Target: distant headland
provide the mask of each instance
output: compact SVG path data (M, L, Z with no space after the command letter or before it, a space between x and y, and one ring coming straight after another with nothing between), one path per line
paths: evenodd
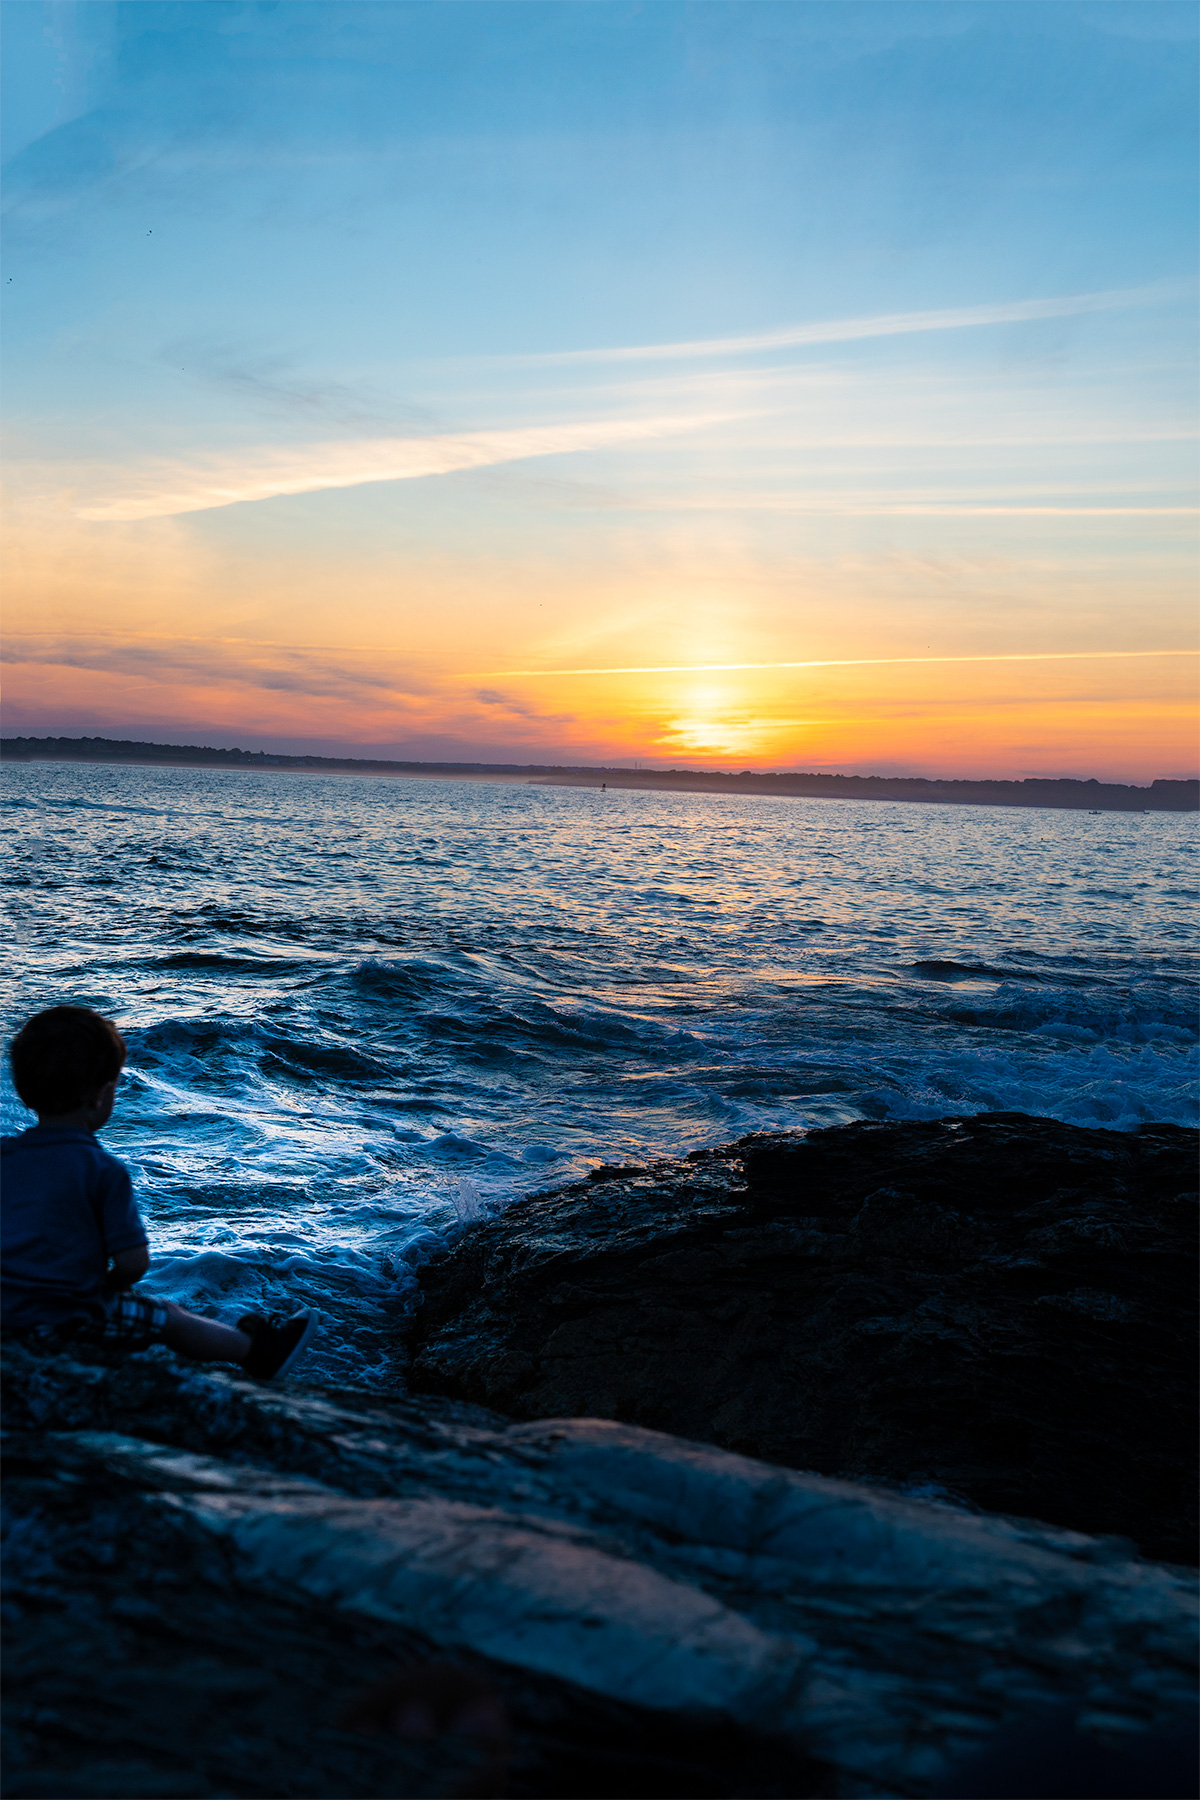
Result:
M1200 780L1159 779L1144 787L1079 779L963 780L789 772L768 773L674 770L471 762L432 762L289 755L191 745L174 745L93 737L18 737L0 738L0 760L13 762L60 761L273 770L316 771L418 778L520 780L545 785L769 795L789 797L863 799L965 805L994 805L1134 812L1192 812L1200 810Z

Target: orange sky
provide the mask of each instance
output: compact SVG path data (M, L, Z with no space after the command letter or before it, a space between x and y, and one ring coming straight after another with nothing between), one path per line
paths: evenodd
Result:
M466 538L473 513L496 504L461 475L430 526L421 498L440 478L401 484L392 509L407 513L412 539L402 554L353 544L361 493L335 492L185 516L122 522L80 520L74 494L24 496L12 509L7 537L7 729L342 750L434 758L900 770L953 774L1077 773L1140 781L1194 770L1196 669L1178 519L1159 520L1131 554L1127 522L1009 520L986 531L939 519L938 544L855 543L860 521L805 520L795 548L742 541L726 519L649 532L593 521L582 545L551 533L537 555L503 544L448 546L455 516ZM1147 568L1156 580L1152 635L1140 624ZM742 669L721 664L825 661L847 666ZM291 532L312 541L305 558L288 543Z

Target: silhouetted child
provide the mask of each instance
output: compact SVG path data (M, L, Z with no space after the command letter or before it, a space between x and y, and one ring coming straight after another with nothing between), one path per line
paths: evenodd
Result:
M3 1172L0 1212L0 1322L4 1335L43 1349L98 1346L130 1353L160 1341L188 1358L236 1363L260 1381L281 1375L295 1363L315 1333L315 1316L307 1310L278 1325L250 1313L232 1327L187 1311L173 1303L129 1292L150 1266L148 1242L125 1166L100 1146L94 1134L109 1121L127 1048L114 1023L89 1009L64 1004L37 1014L22 1027L9 1048L16 1093L38 1116L38 1126L0 1140Z

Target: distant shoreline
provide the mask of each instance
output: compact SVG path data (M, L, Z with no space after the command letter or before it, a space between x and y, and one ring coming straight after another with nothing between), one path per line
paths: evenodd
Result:
M633 770L623 767L412 761L291 755L97 738L34 738L19 736L0 739L0 761L20 763L43 761L373 775L422 779L478 779L552 786L761 795L798 798L878 800L960 805L1017 806L1090 811L1155 812L1194 812L1200 810L1200 780L1157 780L1145 787L1078 779L954 780L796 772L773 773L684 770Z

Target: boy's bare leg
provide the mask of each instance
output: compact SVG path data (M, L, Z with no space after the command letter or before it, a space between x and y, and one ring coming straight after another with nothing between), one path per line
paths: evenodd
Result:
M165 1302L168 1315L168 1321L163 1340L169 1347L188 1357L199 1360L243 1361L251 1349L251 1338L235 1328L191 1313L171 1302Z

